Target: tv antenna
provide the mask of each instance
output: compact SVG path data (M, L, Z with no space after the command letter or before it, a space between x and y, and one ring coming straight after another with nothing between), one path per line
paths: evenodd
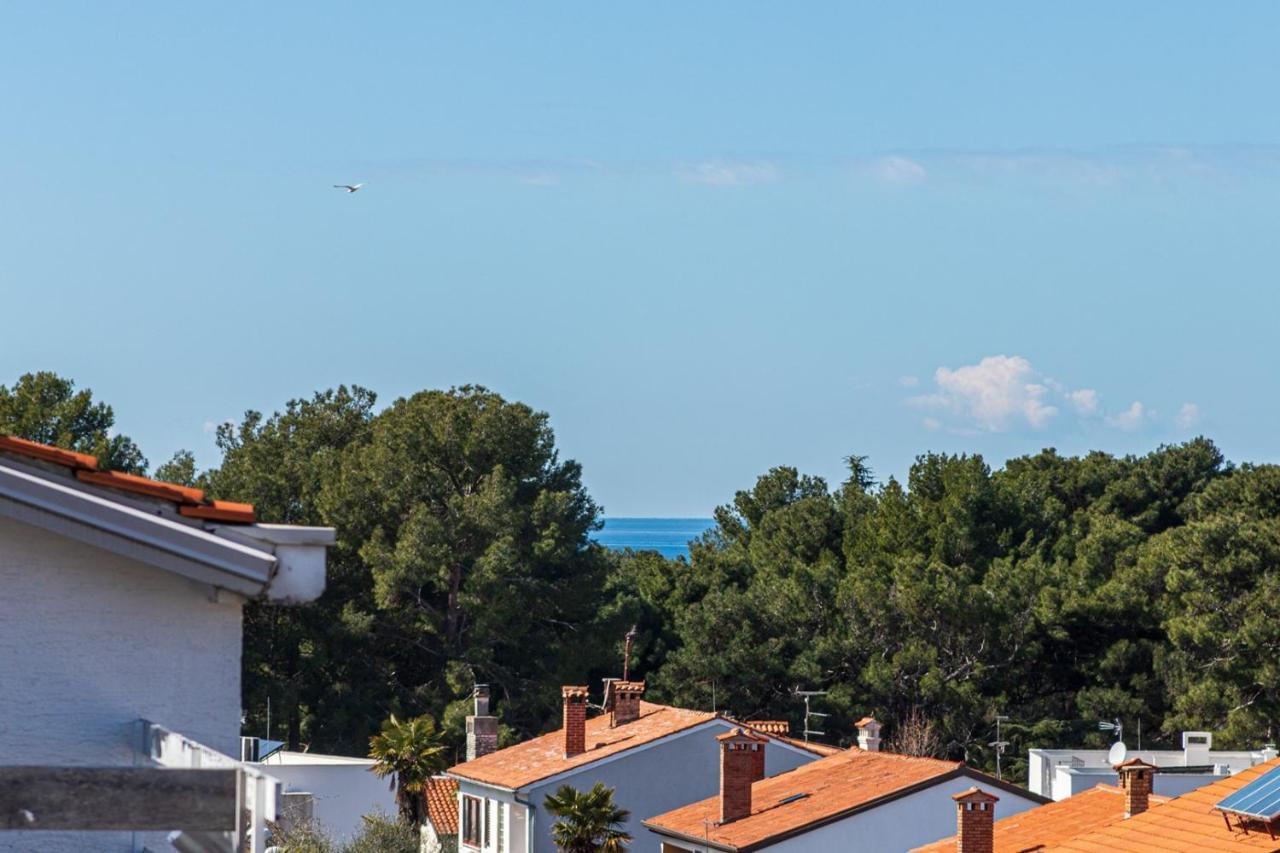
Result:
M811 717L827 718L830 714L811 711L810 704L811 698L817 696L823 696L827 695L827 691L802 691L798 689L794 691L794 695L803 699L805 706L805 714L803 735L805 742L809 742L811 735L825 735L825 731L811 729L810 723Z
M995 717L996 729L996 740L989 743L989 746L994 747L996 751L996 761L997 779L1002 781L1001 768L1001 759L1004 751L1010 745L1008 741L1003 740L1001 734L1001 726L1002 722L1010 720L1009 716L997 714Z
M1111 721L1101 721L1096 725L1100 731L1115 731L1117 742L1123 742L1123 727L1120 719L1118 717Z

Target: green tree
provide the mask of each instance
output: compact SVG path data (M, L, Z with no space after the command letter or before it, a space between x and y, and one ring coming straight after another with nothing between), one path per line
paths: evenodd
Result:
M307 741L317 748L347 752L359 751L393 704L389 644L375 616L371 578L358 553L362 543L339 526L337 545L328 552L326 590L319 600L303 607L283 607L255 601L245 607L242 664L246 733L278 737L279 730L267 732L268 702L292 749ZM321 502L322 492L339 479L343 454L367 440L376 395L366 389L342 387L288 402L284 410L267 417L250 410L238 424L224 424L216 434L223 462L206 475L208 491L216 497L253 502L262 521L323 526L332 523Z
M394 691L402 705L436 710L469 694L471 688L444 678L450 666L462 667L475 678L493 685L506 723L527 734L539 730L560 707L555 685L580 681L601 653L589 639L603 597L607 560L588 535L598 527L598 509L583 487L578 463L559 459L547 415L476 386L426 392L398 400L370 421L368 439L344 454L339 475L325 484L326 517L339 528L373 579L373 602L394 660Z
M1274 739L1280 731L1280 466L1245 467L1211 485L1193 501L1190 522L1155 539L1144 554L1142 563L1154 577L1163 574L1167 595L1166 606L1169 649L1160 667L1173 697L1173 712L1165 722L1165 729L1206 728L1218 731L1225 747L1253 746L1261 739Z
M613 801L614 790L597 781L589 791L582 792L569 785L563 785L545 798L544 808L558 818L552 826L552 836L557 848L565 853L620 853L633 838L622 828L629 819L630 812L617 806Z
M11 388L0 384L0 434L6 434L97 456L101 468L145 475L148 463L135 443L128 436L113 434L115 419L111 405L94 401L91 389L76 391L74 382L47 371L23 374Z
M425 715L400 722L393 713L382 725L381 732L370 739L369 755L375 762L371 770L382 779L390 777L401 819L415 827L420 826L423 820L424 796L428 780L449 765L434 719Z

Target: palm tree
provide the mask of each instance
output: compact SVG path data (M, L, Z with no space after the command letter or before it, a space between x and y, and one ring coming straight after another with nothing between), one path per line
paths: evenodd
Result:
M552 826L553 839L559 849L565 853L620 853L633 838L620 827L630 818L630 811L616 807L613 798L614 790L598 782L585 794L569 785L563 785L553 794L547 796L544 805L549 812L559 818Z
M445 767L444 745L440 741L440 734L432 717L425 715L401 722L393 715L381 726L381 733L371 738L369 756L376 761L371 770L379 777L391 777L391 789L395 791L397 804L401 819L417 828L422 824L423 798L427 781Z

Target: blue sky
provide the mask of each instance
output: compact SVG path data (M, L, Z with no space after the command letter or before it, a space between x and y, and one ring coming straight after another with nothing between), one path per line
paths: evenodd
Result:
M1280 402L1275 393L1279 170L1280 6L1270 3L755 4L738 2L617 4L160 4L7 4L0 14L0 300L0 383L31 369L56 369L108 400L155 465L183 446L213 464L212 424L344 382L367 385L385 402L418 389L477 382L550 412L563 454L583 462L588 487L611 515L704 515L773 464L791 464L838 482L846 454L867 454L879 476L902 475L921 451L981 452L993 463L1034 450L1138 452L1206 433L1235 461L1275 461ZM369 186L349 197L329 185L355 181Z

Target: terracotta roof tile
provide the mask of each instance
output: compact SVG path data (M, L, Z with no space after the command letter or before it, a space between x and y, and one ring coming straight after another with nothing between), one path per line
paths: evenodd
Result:
M750 848L929 781L955 773L963 768L963 763L859 750L844 750L839 753L759 781L752 785L752 815L719 826L719 795L679 808L644 821L647 827L681 836L704 838L716 846L740 849Z
M512 789L517 789L559 773L717 719L716 713L687 710L640 701L641 713L637 720L612 728L609 715L596 716L586 721L586 752L568 758L564 756L564 730L558 730L455 766L448 771L452 775Z
M994 843L992 853L1020 853L1058 844L1122 818L1124 814L1125 798L1123 790L1112 785L1097 785L1066 799L1041 806L996 821L994 825ZM954 836L914 849L911 853L955 853L957 840ZM1166 802L1169 798L1153 795L1150 801L1152 805Z
M207 499L203 490L116 471L101 471L96 457L11 436L0 435L0 451L61 465L72 470L77 479L88 484L173 502L178 505L179 514L190 517L234 523L254 523L257 518L252 504Z
M184 505L179 507L180 514L190 517L236 523L254 523L256 519L256 513L253 505L249 504L215 500L205 505Z
M99 465L95 456L55 447L11 436L0 435L0 450L2 450L69 467L90 470L97 470Z
M458 781L447 777L433 777L428 780L424 794L428 816L438 835L450 835L458 833L458 822L459 808L457 799L458 793Z
M172 501L178 503L200 504L204 502L204 493L200 489L168 483L126 473L114 471L105 472L81 470L76 470L76 478L85 482Z
M1221 813L1213 807L1224 798L1269 771L1280 767L1280 759L1273 759L1196 789L1131 818L1114 821L1099 829L1075 837L1047 849L1053 853L1205 853L1226 853L1230 851L1280 851L1280 843L1261 824L1242 829L1233 819L1229 827Z

